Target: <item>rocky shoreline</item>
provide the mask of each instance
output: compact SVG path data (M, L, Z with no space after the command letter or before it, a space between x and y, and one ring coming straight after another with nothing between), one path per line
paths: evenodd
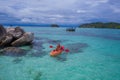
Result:
M30 32L26 32L20 27L10 27L6 28L2 26L4 25L0 25L0 53L5 53L3 52L12 53L10 52L15 53L19 53L20 55L21 51L25 51L23 50L22 50L18 47L26 45L31 45L34 39L34 33Z

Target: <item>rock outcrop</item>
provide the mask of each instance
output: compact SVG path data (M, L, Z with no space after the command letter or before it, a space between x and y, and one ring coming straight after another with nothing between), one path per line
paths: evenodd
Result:
M32 42L34 38L34 34L30 32L27 32L23 34L24 35L10 44L13 46L19 46L31 43Z
M1 24L0 26L0 47L4 47L15 46L21 46L25 45L29 43L33 43L32 42L34 38L34 33L30 32L25 32L22 28L18 27L14 28L14 27L7 28L5 29Z
M1 25L0 26L0 43L3 37L5 37L6 33L6 29Z
M12 35L7 34L5 37L4 35L4 37L1 41L0 46L9 46L10 45L10 41L11 43L13 38Z
M55 24L51 24L51 27L59 27L59 25Z
M31 44L29 45L30 47L32 42L34 39L34 33L30 32L26 32L20 27L14 27L4 28L1 24L0 27L0 55L12 56L16 56L17 57L26 55L26 50L21 48L22 47L18 47L21 46Z
M13 36L13 38L18 39L19 38L25 33L24 30L19 27L14 28L12 27L6 29L7 33Z

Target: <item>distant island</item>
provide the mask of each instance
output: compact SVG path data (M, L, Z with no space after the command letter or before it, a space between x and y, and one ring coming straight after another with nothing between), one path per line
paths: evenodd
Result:
M59 27L59 25L55 24L51 24L51 27Z
M109 28L116 29L120 29L120 23L112 22L104 23L100 22L96 22L94 23L88 23L80 25L79 28Z

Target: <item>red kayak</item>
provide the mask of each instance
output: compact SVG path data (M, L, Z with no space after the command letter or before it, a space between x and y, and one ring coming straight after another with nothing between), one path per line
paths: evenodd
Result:
M61 54L63 50L53 50L50 52L50 56L56 56Z

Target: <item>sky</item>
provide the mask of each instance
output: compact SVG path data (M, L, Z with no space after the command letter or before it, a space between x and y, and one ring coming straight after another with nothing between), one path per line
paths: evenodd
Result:
M43 24L54 24L52 23L61 24L79 24L83 23L98 22L120 22L120 0L0 0L0 23L17 23L24 24L22 23L28 24L26 23Z

